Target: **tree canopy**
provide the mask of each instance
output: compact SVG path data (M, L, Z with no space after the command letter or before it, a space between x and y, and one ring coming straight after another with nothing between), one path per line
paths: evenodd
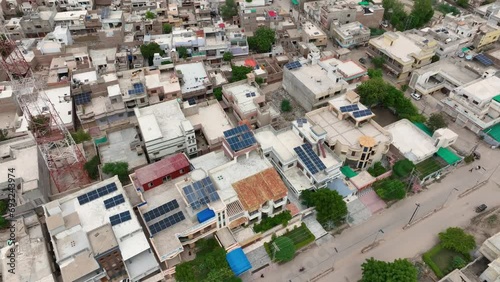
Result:
M375 189L378 196L382 199L387 201L403 199L406 195L406 191L404 183L397 179L385 179L375 184Z
M247 77L246 75L252 71L252 69L251 67L241 66L232 66L232 73L231 82L234 82L242 80L247 79Z
M426 124L432 132L433 132L438 129L447 127L447 122L442 113L433 113L429 118L426 123Z
M341 195L339 195L337 191L334 191L324 188L311 192L310 190L309 192L303 191L301 197L302 201L303 201L309 206L314 206L316 210L317 214L317 219L323 226L327 226L331 223L338 224L344 219L348 212L346 203L344 201Z
M376 162L372 167L367 170L373 177L375 177L379 176L383 174L387 171L383 165L382 166L381 162Z
M100 161L98 156L94 156L94 157L85 163L84 168L87 172L88 175L91 179L96 180L99 178L99 171L98 166Z
M462 229L458 227L449 227L446 231L439 233L439 237L441 245L445 248L455 251L464 255L469 255L469 252L476 247L475 239L472 235L468 234Z
M292 106L291 105L290 100L286 99L283 99L280 106L281 107L281 111L286 112L290 112L292 110Z
M155 13L150 11L146 11L145 16L146 19L154 19L156 18L156 14Z
M424 26L433 18L434 12L432 5L432 0L415 0L414 3L413 8L410 14L407 14L404 9L404 5L398 0L383 0L383 6L385 10L384 14L384 18L390 21L391 25L400 31L408 30L415 28L420 28Z
M81 143L85 141L89 141L92 139L90 134L86 132L82 129L80 129L74 133L71 133L73 139L77 144ZM0 140L1 142L1 137Z
M374 57L372 60L372 62L374 65L376 69L380 69L382 68L384 63L385 63L385 59L382 57Z
M126 162L112 162L110 163L105 163L102 169L103 172L110 175L117 175L120 181L123 183L128 181L128 163Z
M231 52L225 52L223 55L223 60L227 62L232 60L234 56L233 55Z
M8 139L8 130L6 129L0 129L0 141L3 141Z
M403 92L392 85L386 82L381 78L373 78L362 83L357 87L356 91L360 96L362 103L368 106L381 105L385 107L394 109L399 118L405 118L413 122L421 122L425 121L425 117L419 114L418 110L409 98L405 97Z
M411 172L415 166L410 160L406 159L403 159L396 162L393 167L393 171L396 176L400 178L406 178Z
M434 9L432 5L432 0L414 0L414 3L412 11L410 14L410 19L411 24L408 24L413 28L421 28L425 26L432 18L434 14Z
M285 262L289 261L293 259L296 251L294 243L291 239L285 236L281 236L274 239L270 245L271 247L271 252L274 253L274 260L281 262Z
M370 78L381 78L383 77L383 73L381 69L368 69L367 73Z
M213 92L215 98L219 101L223 100L222 99L222 94L223 96L222 89L221 87L217 87L219 88L215 88Z
M182 46L178 47L177 46L176 50L178 54L179 58L181 58L186 59L188 56L188 49L186 47Z
M469 6L468 1L469 0L457 0L456 2L458 6L462 7L463 8L467 8Z
M237 15L237 7L234 0L226 0L225 3L220 9L221 14L223 18L227 20L232 18L232 17Z
M260 27L254 32L254 36L248 38L248 40L249 48L254 51L258 53L265 53L270 52L275 41L275 31L270 28L266 27Z
M170 34L172 31L172 25L168 23L164 23L163 26L163 33L166 34Z
M392 262L388 262L376 260L374 258L370 258L365 261L362 265L362 277L361 282L417 282L417 270L409 260L405 259L397 259Z
M164 52L157 43L153 42L149 42L151 43L141 45L140 50L144 58L148 60L149 65L152 65L153 61L153 58L155 53L158 53L163 56Z

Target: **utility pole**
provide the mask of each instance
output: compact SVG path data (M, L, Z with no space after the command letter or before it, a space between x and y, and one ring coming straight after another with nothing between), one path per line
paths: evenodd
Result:
M442 205L441 205L440 209L444 208L444 207L452 193L455 191L459 192L457 191L460 191L456 188L453 188L449 193Z
M406 189L407 195L410 190L411 186L412 186L414 181L414 177L415 167L414 167L411 172L409 178L409 182Z
M372 241L372 245L375 244L376 241L379 235L380 234L384 234L384 231L381 229L379 229L378 232L377 232L373 242Z
M272 261L274 261L275 257L276 251L280 251L279 247L277 246L275 242L272 243L273 249L273 254Z
M407 225L411 225L410 224L412 221L418 210L420 206L420 204L418 203L416 203L416 207Z

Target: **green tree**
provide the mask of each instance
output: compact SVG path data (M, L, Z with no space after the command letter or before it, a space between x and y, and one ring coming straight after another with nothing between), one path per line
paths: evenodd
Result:
M3 141L8 139L8 130L6 129L0 129L0 141Z
M396 162L393 167L393 172L396 176L400 178L404 178L408 177L412 170L414 169L415 165L411 161L407 159L403 159Z
M432 63L436 62L440 60L440 57L437 55L433 55L433 57L431 59L431 63Z
M290 101L287 99L283 99L281 103L281 111L284 112L289 112L293 109L292 108Z
M463 8L467 8L469 6L468 1L469 0L457 0L456 2L458 6L462 7Z
M213 94L214 92L214 97L219 101L223 100L222 99L222 94L223 96L222 89L221 87L217 87L219 88L215 88Z
M374 177L380 176L380 175L384 174L387 170L382 166L381 162L376 162L372 167L367 170L370 174L371 175Z
M315 191L313 190L305 190L301 192L300 197L302 204L308 207L310 207L314 206L314 195Z
M417 282L417 270L409 260L405 259L397 259L393 262L388 262L376 260L374 258L370 258L365 261L362 265L362 277L361 282Z
M285 262L290 261L294 258L296 250L293 242L290 238L283 236L279 237L277 237L271 244L271 252L274 253L274 260L278 261L279 262Z
M74 133L71 133L72 137L75 142L75 143L79 144L85 141L90 141L91 139L91 135L83 130L84 129L80 129Z
M270 52L275 41L275 31L270 28L266 27L260 27L254 32L254 36L248 38L248 40L249 48L254 51L258 53L265 53Z
M338 193L337 191L333 191L325 188L322 188L313 193L311 202L315 207L317 214L317 219L323 226L327 226L331 223L336 225L340 223L345 217L348 213L347 206L342 197Z
M367 73L370 78L381 78L383 77L383 73L381 69L368 69Z
M234 57L232 53L233 52L225 52L223 55L223 60L227 62L231 61Z
M447 14L451 13L456 16L460 14L460 10L455 7L448 4L442 3L444 4L441 4L437 5L436 10L437 10L446 15Z
M251 67L241 66L232 66L232 73L231 82L234 82L242 80L247 79L247 74L253 71Z
M427 127L433 132L438 129L447 127L447 122L442 113L433 113L429 118L426 123Z
M120 181L123 183L127 182L129 173L128 172L128 163L126 162L112 162L110 163L105 163L102 169L103 172L110 175L117 175Z
M452 269L460 269L466 266L467 264L467 262L460 256L454 256L452 260L451 265Z
M405 184L399 180L395 179L390 179L386 180L383 180L378 183L375 184L375 189L378 196L382 199L386 201L397 200L403 199L406 195Z
M375 68L380 69L382 68L385 62L385 59L384 58L379 56L380 57L376 57L372 58L372 63L374 64Z
M163 56L164 52L157 43L153 42L149 42L151 43L141 45L140 50L144 58L148 60L149 65L152 65L153 63L153 58L155 53L158 53Z
M98 166L100 161L98 156L95 156L87 162L85 163L84 168L87 172L90 178L94 180L97 180L99 177L99 171Z
M232 17L237 15L237 7L234 0L226 0L224 5L220 8L220 11L223 18L227 20L230 20Z
M255 80L255 82L259 85L263 84L264 82L264 78L258 77L256 77Z
M154 19L156 18L156 14L155 13L150 11L146 11L145 16L146 19L151 19L149 20Z
M472 235L468 234L462 229L458 227L449 227L443 232L439 233L439 237L441 245L445 248L449 249L468 256L470 251L476 247L475 239Z
M386 95L388 86L384 80L381 77L377 78L371 79L364 82L358 87L356 91L359 95L362 103L369 107L376 105L383 101Z
M178 54L179 58L181 58L186 59L188 56L188 49L186 47L182 46L178 47L177 46L176 50Z
M168 23L164 23L163 26L163 33L166 34L170 34L172 31L172 25Z
M434 9L432 5L432 0L415 0L414 3L412 11L410 14L410 20L411 24L409 25L412 27L408 27L408 29L413 28L420 28L426 25L432 18L434 14Z
M383 0L382 4L384 8L384 19L389 21L393 27L400 31L404 30L406 21L408 17L408 16L404 9L404 5L400 2L397 0Z

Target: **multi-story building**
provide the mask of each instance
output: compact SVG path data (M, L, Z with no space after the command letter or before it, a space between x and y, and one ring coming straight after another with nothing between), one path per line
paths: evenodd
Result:
M477 50L481 50L497 42L500 37L500 27L488 23L480 26L478 31L476 37L474 38L473 45Z
M228 105L238 121L248 121L251 125L259 127L270 124L276 121L279 115L279 111L266 102L265 95L260 90L255 82L255 75L252 73L247 75L248 79L228 84L222 86L223 95L222 99L226 105Z
M285 65L283 72L283 88L307 111L322 107L328 103L328 100L335 96L346 92L348 84L343 78L343 76L339 71L338 60L332 58L324 60L319 60L317 52L311 53L310 60L296 61Z
M189 63L175 65L175 71L177 76L178 76L181 87L182 99L185 100L193 99L198 100L206 100L213 92L212 83L209 78L206 71L205 66L203 62L195 62Z
M463 67L447 60L441 60L413 71L409 84L409 87L421 95L431 95L438 92L441 92L446 94L460 86L468 83L478 78L480 75L466 67Z
M85 21L87 14L88 16L88 11L86 10L79 10L77 11L59 12L55 15L54 20L55 25L58 25L64 27L68 27L71 31L78 32L84 32L86 29Z
M494 125L500 122L500 100L498 88L500 90L500 78L491 73L468 83L460 86L450 92L449 96L441 101L444 106L443 111L454 118L456 123L462 127L466 127L477 134L481 131Z
M304 131L310 128L318 132L324 132L324 146L333 151L341 159L339 160L354 169L364 170L369 167L374 163L380 161L389 149L392 139L390 133L384 129L376 122L373 119L375 115L360 102L359 95L352 91L348 91L345 95L329 100L327 106L310 112L306 113L306 117L309 122L304 124L300 130Z
M19 40L25 37L23 30L20 23L21 19L22 18L11 18L10 20L4 23L3 32L8 37L13 40Z
M177 100L171 100L146 107L134 109L139 125L142 137L145 143L145 147L150 161L158 160L166 156L182 152L189 156L197 156L197 143L193 126L185 117Z
M387 32L380 36L369 40L369 47L367 50L367 55L371 57L380 57L384 58L384 66L393 76L397 82L403 82L411 76L412 71L431 63L432 58L435 54L437 47L437 42L434 40L430 40L410 31L408 32Z
M475 13L482 16L483 17L489 21L496 23L496 25L500 24L500 6L496 1L492 3L480 6L475 9Z
M183 96L181 94L181 89L178 77L174 71L163 71L156 70L148 72L145 76L145 83L146 91L149 97L149 104L153 104L164 101L168 100L177 99Z
M313 43L317 46L319 47L321 46L325 47L327 44L327 36L322 30L312 23L311 22L307 22L302 25L302 41L306 42L307 43Z
M24 33L28 37L42 37L53 31L55 25L54 22L54 18L56 14L56 11L47 9L47 10L38 9L24 15L21 20L20 23Z
M229 51L230 52L235 56L243 56L248 55L249 51L247 38L245 34L241 32L226 32L226 37L230 44L228 52Z
M340 47L344 48L348 48L356 46L365 45L370 38L370 29L360 23L356 21L348 24L332 24L331 31L332 36Z
M85 10L89 11L93 9L94 5L94 1L92 0L60 0L62 1L58 2L58 7L63 10L68 11L80 11Z
M105 278L110 279L125 275L132 281L140 281L161 271L159 265L151 249L142 227L138 220L128 197L117 176L114 177L95 184L87 188L46 204L43 208L50 239L56 262L59 266L63 281L91 281Z

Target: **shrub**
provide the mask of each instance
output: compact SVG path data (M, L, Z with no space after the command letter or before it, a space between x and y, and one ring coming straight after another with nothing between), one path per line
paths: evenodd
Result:
M380 69L382 68L385 62L385 59L382 57L374 57L372 60L373 65L374 63L375 68Z
M86 141L90 141L91 139L91 135L83 130L84 129L80 129L74 133L71 133L72 137L76 144L82 143L82 142Z
M465 163L468 164L474 161L475 159L474 155L472 154L467 156L464 158Z
M405 84L401 86L401 91L406 92L407 91L409 87L408 84Z
M283 236L276 238L271 244L271 250L273 254L274 252L274 260L280 262L286 262L291 260L294 258L296 250L293 242L290 238Z
M231 52L225 52L223 55L223 60L227 62L232 60L234 56L233 55Z
M432 260L432 257L442 250L442 245L438 244L431 249L425 253L424 253L422 257L424 262L429 266L439 279L440 278L444 277L443 273L436 263Z
M113 162L104 164L102 169L104 173L112 175L117 175L119 179L122 183L127 182L128 178L128 163L126 162Z
M262 85L260 84L264 83L264 79L260 77L256 77L255 80L255 81L258 85Z
M473 236L469 234L465 233L463 229L456 227L450 227L444 232L439 233L439 237L441 244L444 248L452 250L464 255L469 256L469 252L475 248L476 246L475 240Z
M386 179L388 180L383 180L378 184L377 184L375 189L378 196L384 200L388 201L393 200L398 200L403 199L406 195L405 184L399 180L397 179Z
M374 167L369 168L368 171L373 177L375 177L379 176L383 174L387 171L382 165L381 162L377 162L372 166Z
M265 218L261 220L262 221L258 223L253 226L253 228L254 232L258 233L260 232L264 232L276 226L281 224L285 226L289 223L288 222L292 217L289 211L284 211L272 217Z
M411 161L407 159L402 159L404 160L400 160L395 163L393 169L394 174L400 178L406 178L411 172L415 167L415 166Z
M223 100L222 99L222 94L223 96L222 89L221 87L217 87L219 88L215 88L213 93L215 98L219 101Z
M460 269L466 266L467 264L467 263L463 258L459 256L454 256L451 263L452 270L450 272L454 270L455 269Z
M290 101L288 99L284 99L283 101L282 99L281 106L281 110L284 112L289 112L293 109L292 108Z
M98 156L94 156L92 159L85 163L84 168L87 172L90 178L94 180L97 180L99 177L99 173L98 166L100 161L99 160Z

